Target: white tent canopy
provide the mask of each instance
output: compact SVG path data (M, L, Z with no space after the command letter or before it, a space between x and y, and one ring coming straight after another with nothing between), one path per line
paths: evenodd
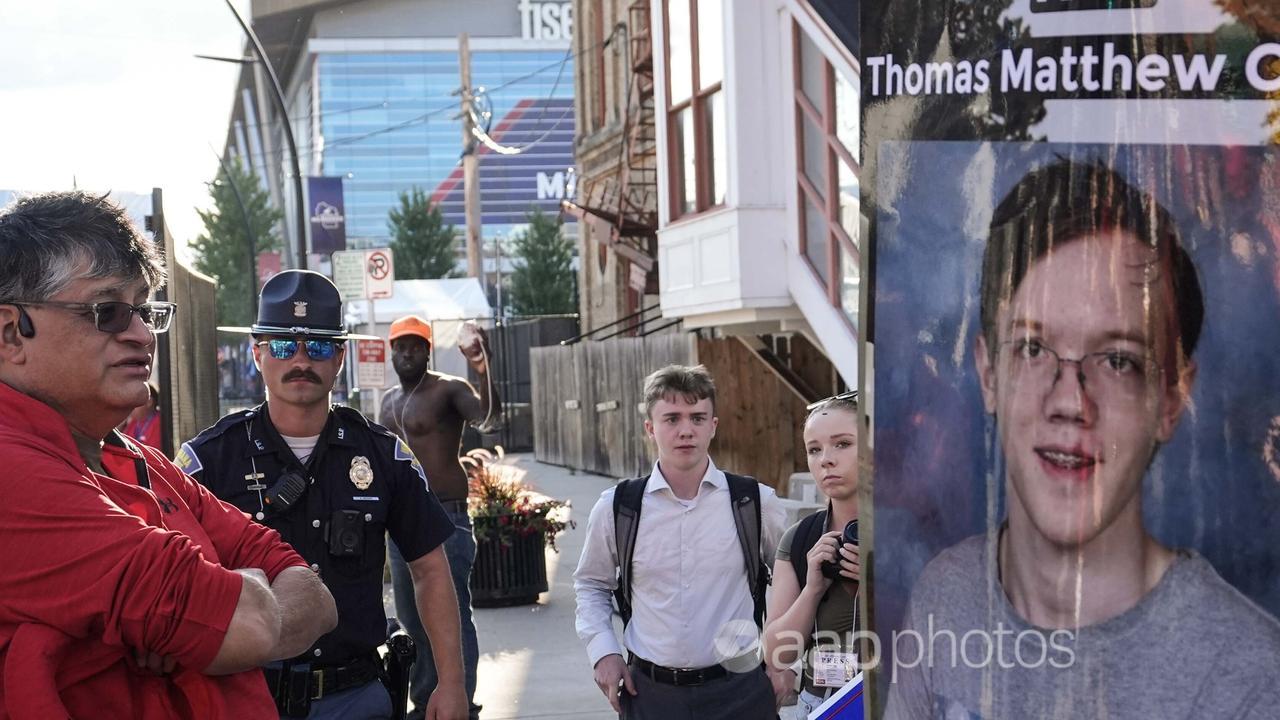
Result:
M369 327L369 301L357 300L346 303L345 319L353 331L388 338L391 321L409 315L416 315L427 321L431 326L433 335L432 368L440 372L464 377L468 374L466 360L457 349L458 333L464 321L474 320L483 327L489 326L493 313L477 278L444 279L395 281L393 298L373 301L374 328ZM391 365L388 351L387 377L389 386L395 384L397 379Z
M427 280L400 280L394 282L394 294L392 298L374 301L375 323L386 324L406 315L417 315L425 320L460 320L492 317L492 312L479 281L475 278L450 278ZM348 323L361 327L367 327L369 301L355 300L346 304L346 319Z

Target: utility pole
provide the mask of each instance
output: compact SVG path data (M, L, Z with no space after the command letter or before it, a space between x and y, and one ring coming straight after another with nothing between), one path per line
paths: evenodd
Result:
M461 77L461 96L463 148L462 152L466 230L466 251L469 276L479 278L482 288L487 287L483 270L483 260L481 244L481 214L479 196L477 141L473 133L473 101L470 68L469 35L465 33L459 35L459 58Z

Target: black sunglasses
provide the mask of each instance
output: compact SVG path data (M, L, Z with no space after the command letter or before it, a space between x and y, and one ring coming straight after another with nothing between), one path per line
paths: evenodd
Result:
M85 315L92 315L95 328L99 331L109 333L119 333L127 330L135 312L150 331L161 334L170 328L177 307L175 303L158 301L146 302L136 305L120 301L92 303L84 303L49 301L11 301L26 318L26 325L30 330L30 334L34 336L34 328L23 306L60 308Z
M850 401L856 403L858 398L858 390L850 390L845 392L816 401L805 406L806 411L811 411L827 402L838 401Z

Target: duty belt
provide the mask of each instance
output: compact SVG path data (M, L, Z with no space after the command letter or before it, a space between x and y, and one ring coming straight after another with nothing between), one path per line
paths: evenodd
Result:
M364 685L380 678L379 668L372 653L343 665L335 666L321 666L311 665L307 676L308 682L307 697L313 701L345 690ZM286 662L281 668L265 667L263 671L268 686L278 698L284 690L292 670L302 663Z

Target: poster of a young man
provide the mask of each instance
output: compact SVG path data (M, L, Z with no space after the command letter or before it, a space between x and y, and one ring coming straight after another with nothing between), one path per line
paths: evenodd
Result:
M863 96L862 208L871 225L863 268L870 306L862 324L870 397L874 537L871 542L873 626L883 652L871 699L891 717L1271 717L1280 685L1280 532L1272 520L1280 509L1280 369L1273 349L1280 312L1280 154L1269 148L1280 135L1273 94L1280 90L1280 11L1232 2L1145 0L1141 2L927 2L922 6L872 0L862 4Z

